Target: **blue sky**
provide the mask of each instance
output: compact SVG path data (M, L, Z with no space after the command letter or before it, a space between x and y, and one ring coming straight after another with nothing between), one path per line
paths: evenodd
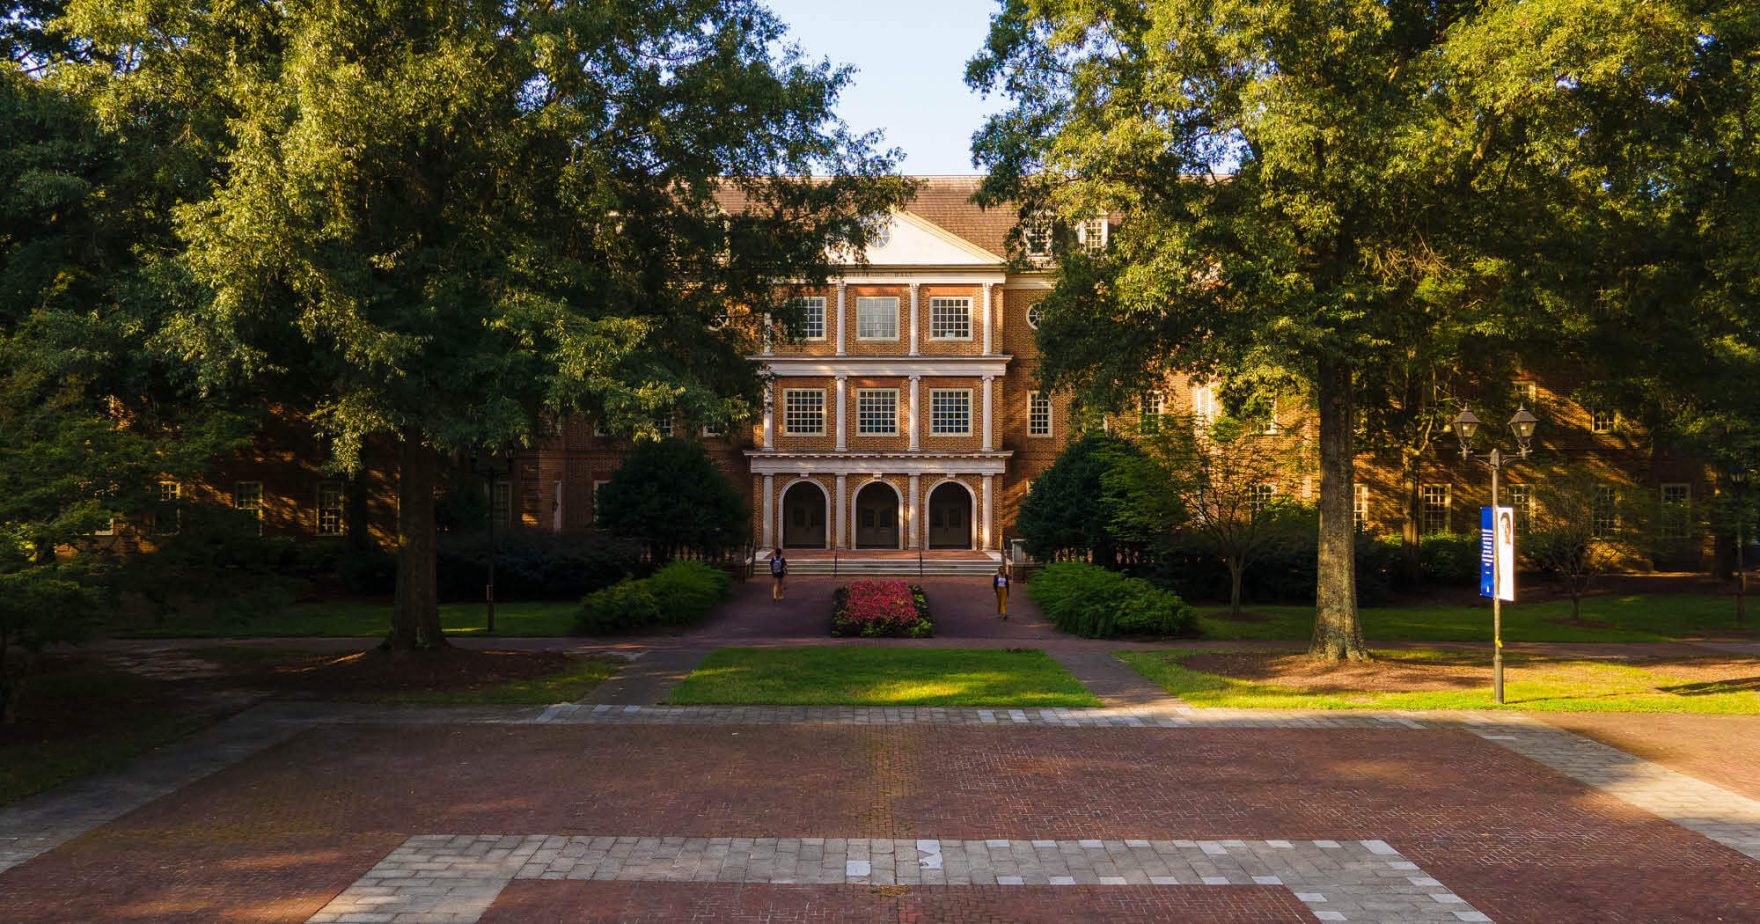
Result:
M840 114L856 131L883 129L887 146L901 148L906 155L900 170L914 174L977 173L971 163L970 138L986 115L1003 107L1003 100L997 96L981 97L967 88L963 79L965 63L981 47L996 0L882 0L857 3L849 0L768 0L768 5L789 25L793 39L813 56L856 66L857 72L840 105Z

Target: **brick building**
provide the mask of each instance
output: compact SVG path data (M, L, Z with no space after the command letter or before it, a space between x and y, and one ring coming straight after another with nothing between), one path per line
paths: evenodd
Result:
M1014 209L981 209L971 202L976 177L924 177L914 200L894 216L864 262L850 264L833 285L796 290L801 319L793 335L771 338L752 359L766 371L769 389L762 418L734 432L715 433L682 418L657 420L660 432L701 441L752 503L752 542L760 549L965 552L988 561L1007 546L1021 501L1071 435L1068 400L1036 391L1036 304L1051 285L1048 267L1029 258L1024 269L1006 259ZM266 532L316 536L350 533L384 542L393 534L394 471L377 465L350 482L325 474L316 463L324 454L306 437L276 435L249 457L227 464L212 485L165 488L257 510ZM1541 440L1554 460L1598 473L1611 496L1647 497L1691 524L1690 510L1709 490L1704 465L1667 452L1614 414L1583 407L1569 397L1573 382L1554 376L1524 376L1515 387L1542 419ZM510 478L498 484L489 507L498 522L563 533L592 527L595 492L620 465L630 443L598 430L590 420L572 418L541 444L516 456ZM1420 473L1418 513L1421 532L1465 532L1477 527L1474 508L1489 501L1485 471L1461 467L1449 446L1438 446ZM1364 529L1397 534L1403 525L1407 488L1396 475L1365 458L1359 468L1355 510ZM1148 396L1149 410L1200 417L1218 412L1214 387L1179 380ZM1683 531L1664 565L1700 567L1709 550L1701 529ZM1275 430L1285 440L1312 440L1312 421L1298 401L1280 409ZM1266 489L1307 502L1317 498L1317 476L1295 474ZM1543 474L1513 468L1506 502L1532 510L1531 482ZM1077 231L1084 246L1105 247L1111 228L1098 218ZM1123 433L1141 425L1140 410L1106 422Z

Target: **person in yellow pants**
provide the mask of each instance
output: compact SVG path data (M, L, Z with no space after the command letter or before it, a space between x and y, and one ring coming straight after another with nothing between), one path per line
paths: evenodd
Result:
M1008 617L1007 608L1010 580L1005 567L999 567L993 579L993 585L995 590L997 605L997 614L1001 619L1006 621Z

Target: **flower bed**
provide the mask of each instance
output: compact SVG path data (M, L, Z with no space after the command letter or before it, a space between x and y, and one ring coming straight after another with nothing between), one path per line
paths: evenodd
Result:
M925 638L933 635L926 597L921 587L897 580L857 580L835 591L831 634L835 637L892 637Z

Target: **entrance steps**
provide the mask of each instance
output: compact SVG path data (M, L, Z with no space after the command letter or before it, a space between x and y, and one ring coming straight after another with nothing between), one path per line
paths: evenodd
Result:
M979 578L994 573L1001 560L998 553L926 551L920 561L915 552L878 553L865 551L840 553L834 558L830 553L814 550L795 550L786 552L790 576L884 577L955 576ZM759 576L767 574L771 550L764 550L759 554L756 571Z

